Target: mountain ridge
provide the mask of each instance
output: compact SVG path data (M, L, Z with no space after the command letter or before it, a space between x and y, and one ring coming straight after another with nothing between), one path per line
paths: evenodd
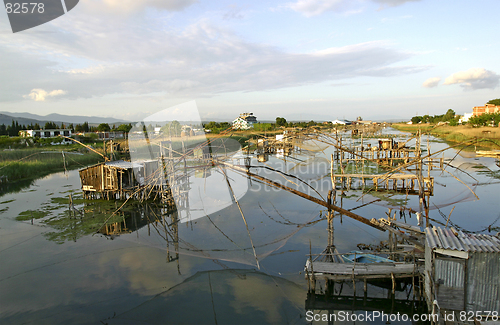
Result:
M115 124L131 123L130 121L124 120L108 117L88 116L72 115L66 115L54 113L44 116L25 112L17 113L2 111L0 113L0 124L4 124L7 125L12 123L12 119L13 121L23 125L39 123L42 127L46 122L53 122L57 124L65 123L66 124L80 124L87 122L90 124L98 124L102 123Z

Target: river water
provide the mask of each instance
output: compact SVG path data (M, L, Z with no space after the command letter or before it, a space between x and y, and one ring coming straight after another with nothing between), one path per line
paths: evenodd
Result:
M285 191L274 189L235 173L227 174L231 185L227 185L223 171L216 168L190 177L190 182L197 192L188 199L202 198L192 205L190 215L181 209L176 213L166 211L154 203L130 204L111 215L123 202L107 201L83 201L78 171L53 174L37 181L20 192L5 194L0 199L0 324L295 324L310 323L307 314L308 287L303 272L308 253L321 253L327 244L327 222L322 219L326 212L324 208ZM430 216L434 225L445 223L452 210L449 223L456 228L474 232L495 233L499 231L498 195L500 172L495 159L475 157L475 153L450 149L438 155L450 163L445 172L436 169L431 172L436 181L434 193L430 198ZM309 187L289 177L286 183L284 177L257 167L254 171L262 175L315 196L325 197L331 186L328 160L334 148L326 147L310 151L304 150L289 157L272 156L263 164L252 158L251 165L273 167L306 181ZM371 192L364 195L362 190L337 191L337 204L346 209L361 207L352 211L368 219L385 217L390 208L397 209L401 206L418 210L418 197L404 194ZM353 250L361 243L375 246L388 239L386 234L344 216L334 218L335 244L340 253ZM351 284L345 284L336 303L329 306L330 311L349 310L359 312L384 308L369 305L350 307L353 289ZM391 312L407 312L407 305L396 303L411 296L407 289L397 293ZM382 285L372 284L368 291L371 296L385 299L390 291ZM435 152L449 145L433 138L423 138L421 142ZM368 164L362 167L365 173L382 173L384 169ZM401 215L410 224L416 224L415 217L406 213ZM404 139L408 135L392 130L384 130ZM70 195L77 212L68 209ZM214 209L213 201L219 197L223 203ZM357 145L360 139L348 140Z

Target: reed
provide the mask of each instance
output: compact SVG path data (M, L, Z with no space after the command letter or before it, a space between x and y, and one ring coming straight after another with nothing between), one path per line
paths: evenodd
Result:
M60 152L48 152L41 149L22 149L20 150L4 151L0 152L0 176L2 176L10 182L25 179L34 179L42 177L54 172L58 172L67 169L71 169L80 168L103 160L99 155L93 153L79 154L72 154L69 152Z
M444 139L449 142L453 142L458 143L474 139L478 139L478 144L484 147L494 148L496 149L500 148L500 128L496 127L473 127L469 125L463 125L455 126L445 125L439 126L427 124L408 125L404 124L393 124L392 127L398 130L415 133L420 129L423 133L427 133Z

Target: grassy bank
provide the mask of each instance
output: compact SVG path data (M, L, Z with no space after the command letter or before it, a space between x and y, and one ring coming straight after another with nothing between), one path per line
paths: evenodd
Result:
M450 142L458 143L470 140L477 139L479 144L483 147L486 147L496 149L500 149L500 128L496 127L474 127L467 125L452 126L446 125L437 126L430 124L419 124L415 125L399 124L393 124L392 127L400 131L415 133L420 129L424 133L438 137Z
M103 160L100 156L94 153L88 153L68 152L66 147L49 151L45 148L26 149L4 150L0 152L0 177L9 182L28 179L34 179L42 177L54 172L63 171L65 168L68 169L80 168L90 164L96 163Z

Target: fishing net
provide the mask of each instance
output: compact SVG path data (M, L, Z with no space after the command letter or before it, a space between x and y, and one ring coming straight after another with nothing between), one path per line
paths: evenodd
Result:
M147 217L151 220L147 232L143 227L134 240L142 244L165 248L177 254L186 254L208 258L258 265L258 261L283 246L286 241L302 227L296 224L279 224L272 221L267 214L255 206L256 196L260 195L256 182L252 182L244 171L258 162L244 154L238 141L225 134L209 136L205 135L195 102L188 102L153 115L136 124L129 134L129 145L136 181L144 191L159 192L165 196L164 205L158 209L152 209ZM304 222L302 216L296 215L297 220Z

